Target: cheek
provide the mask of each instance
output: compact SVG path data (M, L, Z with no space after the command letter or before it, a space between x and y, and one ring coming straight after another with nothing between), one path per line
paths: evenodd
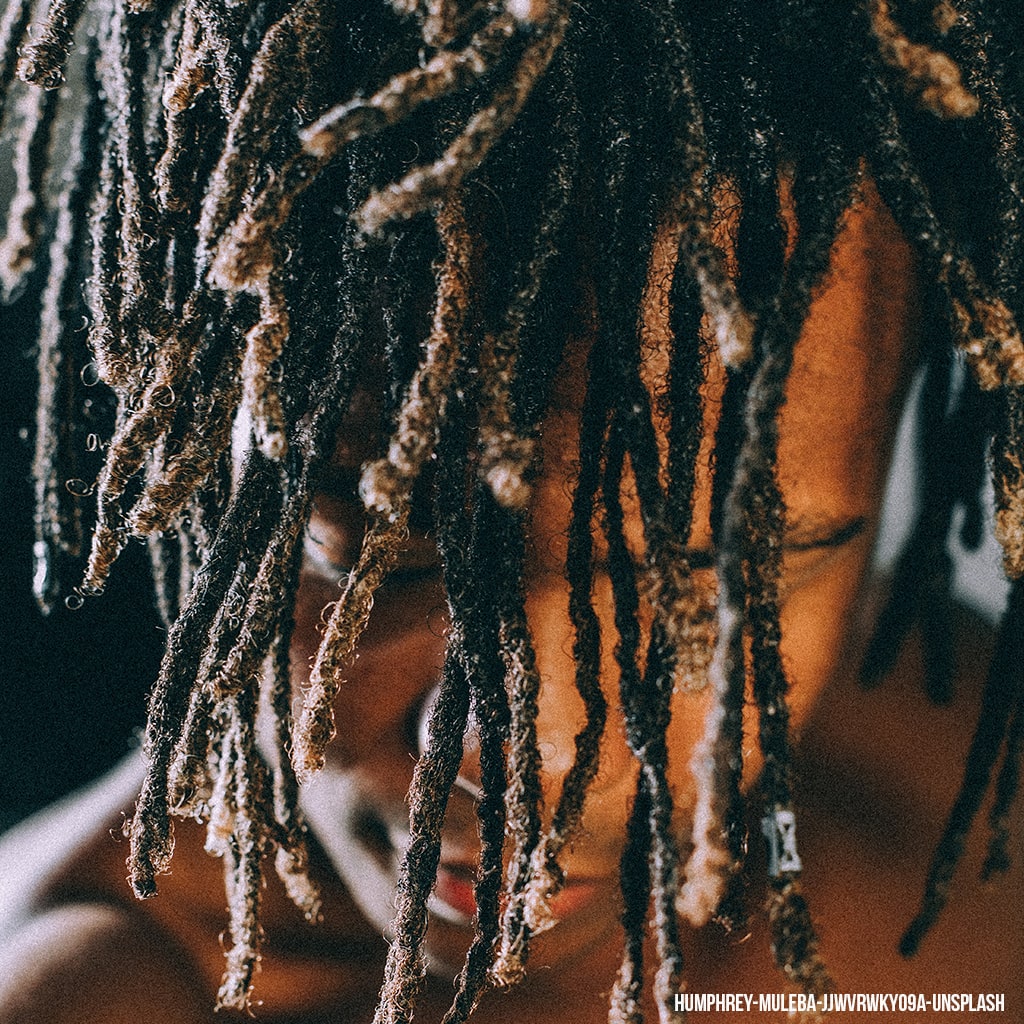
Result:
M782 653L790 682L790 704L794 728L799 729L826 683L846 666L855 632L854 625L861 598L873 544L873 531L867 531L869 535L859 537L813 577L788 596L781 613Z
M423 700L441 678L447 625L442 588L432 581L404 584L378 593L370 622L360 641L356 657L343 676L334 708L337 733L328 750L328 762L342 768L364 768L385 778L393 776L407 786L416 752L415 718ZM293 685L299 694L307 682L310 665L320 641L325 607L340 596L338 587L309 572L302 577L297 603L292 648Z
M826 684L847 662L863 585L874 537L866 535L856 539L813 575L788 592L780 614L782 634L781 650L790 686L788 698L793 732L798 735ZM683 825L695 800L695 786L690 768L692 753L704 734L705 720L713 698L709 687L696 692L678 691L673 696L673 712L667 734L673 790ZM752 690L752 679L748 678L744 712L744 785L747 789L756 782L764 763L758 740L758 713Z

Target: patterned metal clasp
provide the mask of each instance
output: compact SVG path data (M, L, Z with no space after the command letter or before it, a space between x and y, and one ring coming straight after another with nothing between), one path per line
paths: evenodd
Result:
M761 819L762 832L766 839L768 847L768 874L775 879L784 873L799 872L802 867L796 844L796 824L795 815L792 810L778 808Z

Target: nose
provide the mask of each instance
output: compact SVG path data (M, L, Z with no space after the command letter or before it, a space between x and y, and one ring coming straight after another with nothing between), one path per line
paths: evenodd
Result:
M479 801L482 791L480 784L479 751L479 734L471 712L463 739L463 759L455 784L456 788L469 796L475 801ZM440 692L439 684L431 690L424 702L420 713L417 732L418 744L418 752L421 757L427 748L429 719Z
M541 680L537 716L537 734L542 763L541 782L546 798L557 796L562 781L572 766L576 753L576 737L586 722L586 707L576 688L576 665L572 653L572 631L561 588L533 587L527 601L535 648L536 664ZM621 797L625 801L634 792L636 776L636 763L626 744L621 714L618 710L617 681L611 637L607 637L606 647L601 656L602 687L608 706L607 724L602 742L599 768L588 792L590 801ZM477 802L481 797L480 742L478 730L471 712L463 739L463 757L454 787ZM422 704L417 729L419 754L426 750L429 718L440 691L436 685Z

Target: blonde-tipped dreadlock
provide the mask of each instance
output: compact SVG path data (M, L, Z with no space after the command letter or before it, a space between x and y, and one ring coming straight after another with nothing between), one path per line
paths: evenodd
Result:
M927 348L925 501L865 670L881 672L916 615L935 646L927 683L938 700L947 695L945 537L959 505L969 531L990 433L998 531L1014 586L964 781L904 949L911 953L940 910L967 833L1001 755L987 873L1006 867L1006 815L1019 781L1024 552L1024 167L1020 20L1003 0L733 0L720 4L546 0L264 0L250 5L214 0L11 0L0 24L0 111L15 112L17 186L0 255L0 281L11 296L33 272L46 273L39 348L37 597L54 602L61 566L78 553L81 510L68 492L96 494L89 564L71 602L100 591L130 538L148 538L169 643L149 704L146 777L131 830L131 885L148 897L172 856L174 814L208 821L208 848L224 862L231 916L221 1006L246 1007L259 954L261 870L269 853L291 896L311 918L318 913L297 805L298 778L319 768L334 728L331 706L406 529L413 488L429 460L436 469L434 522L452 621L445 672L411 790L411 825L378 1021L408 1021L426 969L423 940L443 821L470 712L479 724L482 781L477 929L447 1022L465 1020L487 984L517 982L563 881L562 853L579 832L605 725L600 624L594 608L595 522L607 539L622 710L639 772L622 858L624 956L612 996L613 1020L639 1022L645 933L655 933L655 995L663 1022L684 979L678 920L740 922L746 814L741 792L744 680L753 672L768 821L793 826L786 671L779 657L779 552L786 519L775 471L777 422L796 341L865 168L933 283L936 331ZM536 722L539 678L525 607L526 516L538 434L578 309L589 303L593 315L565 565L578 688L587 710L573 760L550 814L543 807ZM364 471L360 490L369 514L361 553L328 620L299 722L292 722L288 653L304 531L341 423L370 366L386 371L386 446ZM711 505L719 592L714 630L693 594L687 550L703 418L700 394L710 344L728 369ZM776 960L791 979L816 994L829 985L793 859L770 880L769 912ZM691 767L669 763L665 735L673 686L703 670L692 649L700 635L717 637L708 673L715 701ZM653 403L641 334L651 252L672 239L667 376ZM115 396L96 483L80 481L71 421L98 379ZM672 776L692 769L698 794L691 849L673 831ZM625 544L621 490L627 470L634 478L645 536L642 567ZM720 251L711 224L719 194L738 200L733 252ZM963 353L976 381L948 408L952 348ZM779 197L784 176L798 229L789 252ZM268 751L256 743L255 716L262 703L275 719ZM89 354L76 328L83 282ZM669 426L660 452L655 419Z

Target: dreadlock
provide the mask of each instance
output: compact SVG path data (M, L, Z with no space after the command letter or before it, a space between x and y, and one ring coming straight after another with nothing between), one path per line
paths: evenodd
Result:
M428 462L436 466L434 520L451 620L443 678L411 789L411 827L377 1021L409 1021L426 972L427 902L440 857L440 830L471 714L480 734L482 785L476 931L445 1024L466 1020L487 985L517 982L564 879L563 853L579 831L606 721L595 596L595 529L607 540L621 702L637 780L622 858L624 957L612 997L612 1019L638 1023L648 917L659 962L654 989L663 1022L684 977L678 918L741 923L746 832L741 711L750 674L759 718L766 835L795 826L787 677L779 652L779 556L787 517L776 474L777 426L796 343L845 217L869 177L914 249L930 285L922 509L864 672L877 680L916 618L928 636L930 694L949 699L947 532L959 507L967 540L979 540L979 492L988 438L1006 571L1014 583L964 781L903 948L912 953L940 911L969 829L999 761L986 874L1006 868L1007 814L1020 781L1024 548L1024 230L1023 78L1008 59L1024 45L1020 19L1005 0L776 0L626 5L610 0L393 0L386 2L147 0L10 0L0 26L0 114L14 112L16 187L0 252L0 283L13 297L32 273L43 274L36 459L36 598L50 608L82 543L85 494L96 494L90 553L69 605L99 592L131 538L147 539L169 643L147 711L147 772L131 830L131 886L149 897L171 858L175 814L207 821L209 850L223 861L231 911L221 1006L246 1007L259 954L261 871L269 853L294 902L315 918L297 783L323 765L337 691L408 528L413 489ZM572 328L591 328L565 566L578 689L586 710L571 766L545 811L536 723L541 683L525 608L526 513L542 424ZM329 615L298 721L292 719L288 653L304 529L339 430L370 365L385 369L386 440L359 483L368 518L361 553ZM718 608L701 605L687 551L704 419L700 388L713 347L729 372L714 448L712 511ZM810 993L829 986L793 855L771 871L769 914L778 966ZM714 702L691 766L698 792L692 839L676 834L666 736L673 688L709 682ZM669 348L661 380L643 331L652 273L668 264ZM634 485L644 532L639 561L625 541L622 494ZM727 246L714 224L723 195L739 212ZM269 749L255 740L261 702L275 719ZM81 449L103 452L95 482L82 481ZM953 400L958 351L972 372ZM106 423L82 440L85 406ZM85 399L82 389L102 382L110 398Z

